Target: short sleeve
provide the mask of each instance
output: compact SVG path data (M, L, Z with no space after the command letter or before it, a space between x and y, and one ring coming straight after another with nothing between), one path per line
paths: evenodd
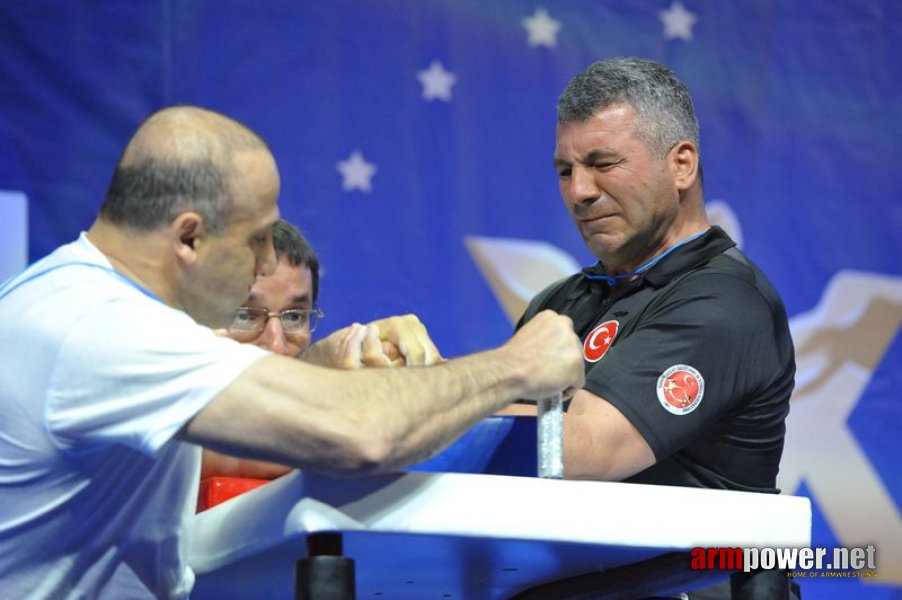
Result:
M673 290L651 305L634 331L622 339L617 340L605 356L588 371L585 388L617 407L643 435L659 461L683 447L780 376L782 372L774 311L752 283L734 275L699 273L686 278ZM685 406L676 406L668 400L667 390L683 382L677 377L671 378L669 374L677 374L689 383L675 392L687 400Z
M210 329L197 324L184 313L148 299L118 298L91 310L68 333L57 357L49 384L45 418L48 431L57 444L65 450L109 444L123 444L152 456L213 398L251 364L269 353L262 349L217 336Z

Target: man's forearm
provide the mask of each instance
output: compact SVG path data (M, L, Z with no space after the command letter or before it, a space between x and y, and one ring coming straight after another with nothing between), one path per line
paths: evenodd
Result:
M402 391L393 398L386 398L386 402L391 405L391 417L386 423L389 446L380 458L380 470L391 470L424 460L440 451L485 416L492 414L527 392L525 373L520 373L501 352L494 350L470 356L426 369L432 373L417 374L413 369L409 376L402 370L397 372ZM392 385L387 394L398 388Z
M372 473L400 468L438 452L481 418L520 397L535 399L548 396L566 387L583 385L582 354L570 320L549 312L539 315L502 347L429 367L346 371L325 369L280 356L266 356L252 365L215 398L179 433L182 438L232 455L269 460L336 475Z
M255 363L191 421L181 437L230 455L274 461L333 475L358 475L392 470L417 462L439 451L482 417L495 411L525 390L525 377L499 351L491 351L429 367L348 371L318 368L279 356L269 356Z

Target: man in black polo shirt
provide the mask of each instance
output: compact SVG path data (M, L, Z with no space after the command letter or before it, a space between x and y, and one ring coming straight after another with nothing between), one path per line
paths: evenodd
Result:
M587 384L573 396L564 419L564 462L566 478L623 481L774 493L795 369L793 347L784 306L765 275L735 248L735 243L719 228L709 226L704 205L697 118L687 89L665 65L637 59L616 59L597 62L571 80L559 100L555 163L564 202L587 245L600 261L594 266L550 286L534 298L517 327L546 307L570 316L583 343Z
M546 289L530 305L523 323L540 308L551 308L571 317L584 344L587 380L584 389L573 398L566 420L566 469L568 478L619 479L633 482L765 492L774 492L794 371L793 350L782 302L762 273L736 250L734 242L715 226L669 254L635 282L611 286L595 278L604 272L599 264ZM608 427L592 419L611 419L611 409L618 411L621 428L626 420L630 430L615 434L640 446L640 461L619 465L594 454L619 454L605 445ZM601 468L615 469L612 477ZM596 445L580 443L596 439ZM568 441L573 434L584 437ZM611 405L603 409L592 404Z

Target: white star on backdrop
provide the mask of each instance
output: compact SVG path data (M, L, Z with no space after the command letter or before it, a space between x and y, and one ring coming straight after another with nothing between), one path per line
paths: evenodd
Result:
M335 165L343 177L342 188L345 191L351 191L356 189L368 194L372 189L371 179L375 174L378 168L373 164L367 162L360 151L355 150L347 160L340 161Z
M556 46L556 37L561 27L561 23L553 18L542 8L537 8L535 12L531 17L525 18L522 21L523 26L527 29L529 38L528 42L530 46L538 46L543 45L547 47L552 48Z
M693 38L692 29L697 20L696 15L683 7L682 3L677 1L672 4L669 9L659 11L659 15L664 27L664 35L666 39L671 39L678 38L688 41Z
M450 103L452 96L452 86L457 82L457 76L451 72L447 71L439 61L433 61L427 70L418 71L418 78L423 87L422 96L424 100L440 99Z

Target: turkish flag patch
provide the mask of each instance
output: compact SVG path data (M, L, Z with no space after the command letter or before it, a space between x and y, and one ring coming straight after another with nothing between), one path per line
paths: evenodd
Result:
M610 320L600 324L591 331L584 342L584 356L586 361L594 363L601 359L609 349L615 338L619 329L619 322L615 320Z

